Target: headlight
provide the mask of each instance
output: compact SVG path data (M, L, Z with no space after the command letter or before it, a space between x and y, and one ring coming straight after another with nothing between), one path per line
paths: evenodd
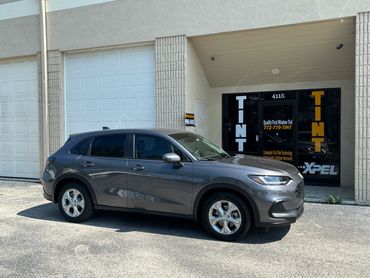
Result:
M249 175L247 176L255 182L261 185L286 185L290 180L290 178L286 176L275 176L257 175Z
M303 181L304 178L302 174L300 174L302 173L298 171L298 175Z

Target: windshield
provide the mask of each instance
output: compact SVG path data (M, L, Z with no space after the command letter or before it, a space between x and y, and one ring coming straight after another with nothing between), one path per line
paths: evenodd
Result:
M212 160L218 158L223 158L229 156L224 150L203 137L195 134L189 133L178 133L169 135L179 143L197 159L200 160Z

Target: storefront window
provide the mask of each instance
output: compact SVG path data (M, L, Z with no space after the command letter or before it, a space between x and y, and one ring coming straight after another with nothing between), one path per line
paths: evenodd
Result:
M223 94L223 148L232 153L241 153L253 155L258 155L291 163L295 165L305 177L307 183L314 184L339 185L340 179L340 89L326 89L318 90L309 90L285 91L236 94Z

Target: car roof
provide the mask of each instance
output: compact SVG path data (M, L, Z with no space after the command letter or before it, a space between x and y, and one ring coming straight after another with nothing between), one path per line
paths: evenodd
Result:
M85 132L81 133L71 134L70 137L82 136L86 136L90 135L92 136L105 134L116 133L141 133L154 134L152 135L159 134L163 134L168 135L178 133L192 133L185 130L174 129L156 128L153 128L149 129L107 129L95 131Z

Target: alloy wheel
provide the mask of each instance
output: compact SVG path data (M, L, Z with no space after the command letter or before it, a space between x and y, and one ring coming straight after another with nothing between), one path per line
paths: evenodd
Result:
M62 201L62 206L65 213L69 216L74 218L80 216L82 213L85 207L85 202L84 198L82 194L79 190L75 189L69 189L63 194Z
M238 231L242 223L242 218L240 210L233 202L226 200L219 200L214 203L210 208L208 214L208 219L210 224L214 230L218 233L222 235L229 235L233 234Z

